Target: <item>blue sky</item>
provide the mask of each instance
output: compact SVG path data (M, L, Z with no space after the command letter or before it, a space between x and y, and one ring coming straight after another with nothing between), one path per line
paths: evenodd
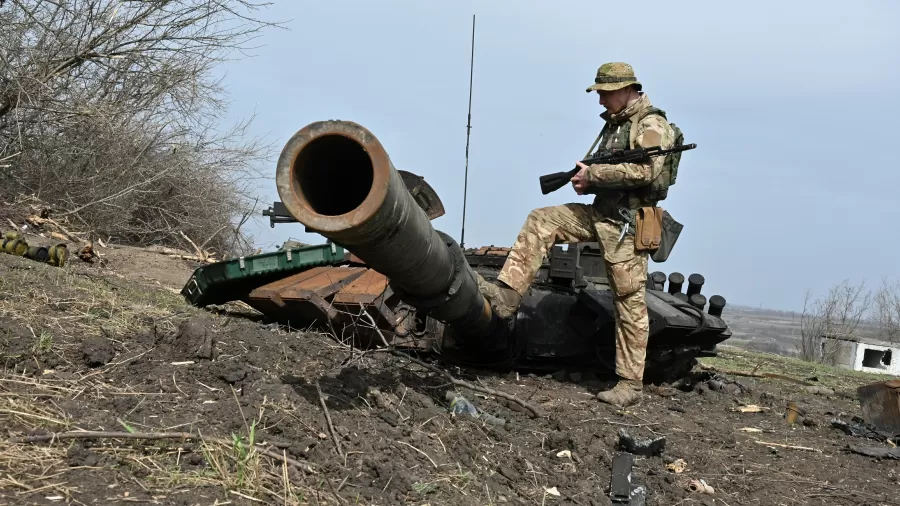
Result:
M706 295L720 293L733 303L782 309L801 309L806 288L819 295L844 278L878 284L882 276L896 277L896 264L900 155L896 154L900 108L900 33L893 25L900 16L900 3L884 1L831 2L705 2L490 1L291 1L279 2L263 14L269 20L285 20L286 30L268 30L250 57L224 65L225 83L233 103L227 117L230 122L256 114L251 130L277 145L261 197L268 202L278 199L274 183L275 156L290 136L308 123L326 119L350 119L370 129L385 146L396 167L423 175L443 199L447 213L432 224L458 238L461 229L472 14L476 15L475 63L465 245L510 245L531 208L590 200L566 187L548 196L540 195L538 176L570 168L584 155L602 126L596 95L584 93L603 61L631 62L648 95L698 148L683 155L678 181L661 205L686 227L669 261L650 270L700 272L707 278ZM313 244L325 241L320 236L304 234L302 225L278 225L272 230L261 216L252 229L261 247L272 249L290 236Z

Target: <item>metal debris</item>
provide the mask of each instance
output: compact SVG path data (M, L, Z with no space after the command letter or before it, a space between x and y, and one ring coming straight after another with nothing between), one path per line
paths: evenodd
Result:
M894 448L873 446L855 445L848 445L849 451L862 455L875 458L900 460L900 448Z
M662 453L666 444L666 437L661 437L654 439L638 439L630 435L625 429L619 428L619 439L618 444L621 449L630 453L643 456L656 456Z
M610 485L610 492L609 496L612 504L617 505L640 506L644 506L646 499L646 490L643 486L634 484L632 480L634 476L632 472L634 459L634 454L626 452L617 452L613 458Z
M879 430L871 424L867 423L859 417L852 417L852 424L836 418L830 421L832 427L839 429L848 435L870 439L873 439L880 442L886 442L890 441L896 444L900 443L900 438L891 433Z
M900 379L885 381L862 386L856 390L859 397L861 410L865 419L877 429L895 434L900 434Z

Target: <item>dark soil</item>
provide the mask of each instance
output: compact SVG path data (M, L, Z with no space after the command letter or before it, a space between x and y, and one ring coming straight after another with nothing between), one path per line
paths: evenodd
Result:
M252 436L260 447L310 465L316 474L306 474L266 456L246 459L236 448L193 440L82 439L7 445L0 462L0 501L4 504L260 504L555 504L606 505L612 461L623 431L636 438L666 438L661 453L636 457L633 478L647 489L650 505L698 504L897 504L899 461L882 461L847 452L848 444L876 444L831 428L830 418L860 416L858 402L848 395L812 395L796 384L777 380L721 376L698 370L688 382L647 388L644 402L621 413L592 399L600 384L589 371L567 371L544 376L449 369L456 377L513 394L543 408L548 416L534 419L525 409L504 400L464 390L460 392L480 408L507 421L504 427L448 412L446 380L389 354L352 352L322 334L293 332L256 322L251 314L218 314L191 308L169 289L134 282L75 264L65 271L0 254L0 341L5 369L0 381L0 417L6 438L69 430L161 432L190 432L228 440ZM790 400L798 402L807 415L793 426L782 417ZM715 492L704 494L687 490L690 480L703 479ZM680 458L687 463L684 472L669 472L665 465ZM742 413L736 408L753 403L766 409L760 413ZM327 405L337 440L332 437L320 399ZM765 442L806 447L813 451L773 446Z

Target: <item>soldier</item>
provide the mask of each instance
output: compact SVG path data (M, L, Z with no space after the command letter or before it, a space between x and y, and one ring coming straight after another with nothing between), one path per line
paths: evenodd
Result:
M507 318L513 315L532 282L544 258L554 244L596 240L602 247L606 273L613 293L616 319L616 373L619 379L614 387L597 395L598 400L621 407L630 405L640 400L649 327L645 296L648 265L648 252L636 251L634 243L635 215L638 208L654 206L665 197L667 186L660 187L655 181L669 176L664 173L664 157L653 157L649 162L589 166L576 162L581 169L571 180L577 194L596 194L592 205L572 203L535 209L528 215L495 285L477 276L480 290L500 317ZM615 150L657 146L667 149L674 145L674 133L662 111L652 106L629 64L618 62L602 64L596 74L595 83L585 90L598 92L600 104L607 110L600 116L607 122L594 144L601 150Z

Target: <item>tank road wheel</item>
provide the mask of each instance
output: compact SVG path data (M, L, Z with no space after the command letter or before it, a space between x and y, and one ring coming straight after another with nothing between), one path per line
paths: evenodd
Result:
M698 365L698 360L693 354L685 353L677 353L667 360L654 360L648 357L646 364L644 376L644 382L658 385L673 382L681 378L688 376L694 367Z

